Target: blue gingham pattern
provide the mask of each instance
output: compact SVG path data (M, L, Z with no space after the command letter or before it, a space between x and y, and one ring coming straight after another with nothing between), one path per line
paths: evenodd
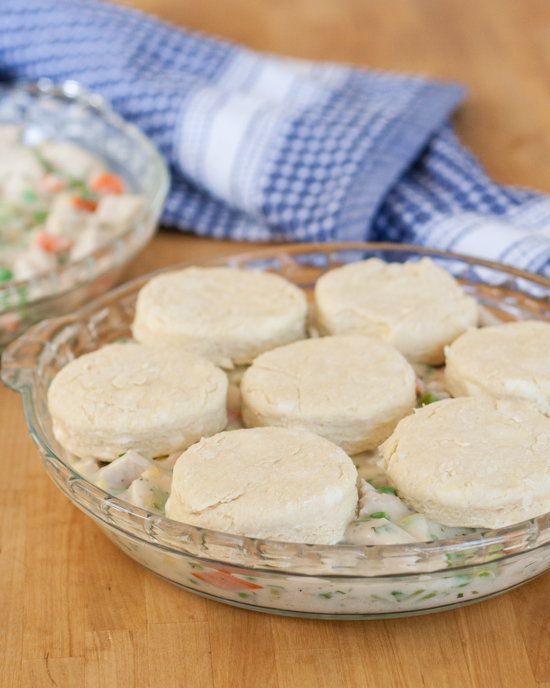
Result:
M138 12L90 0L2 0L0 7L0 81L50 79L57 81L74 79L104 96L121 115L141 127L156 143L171 167L172 183L162 222L217 238L294 241L360 240L404 241L501 260L525 268L546 272L550 259L550 201L542 195L495 185L456 139L446 121L464 94L456 85L325 64L319 64L259 54L231 44L172 27Z

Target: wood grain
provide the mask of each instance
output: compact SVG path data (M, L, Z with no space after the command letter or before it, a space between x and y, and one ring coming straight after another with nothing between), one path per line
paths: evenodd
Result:
M89 519L72 506L49 480L26 433L18 396L0 388L0 439L3 482L0 488L0 688L158 688L335 688L466 688L550 688L550 574L519 589L481 604L430 616L371 622L337 622L294 619L242 611L185 593L140 568L107 540ZM131 0L131 4L183 25L242 42L250 47L300 57L338 61L462 81L469 87L468 100L455 118L461 138L482 160L490 173L500 181L550 190L550 6L543 0L188 0ZM160 234L127 271L125 280L179 261L251 249L250 245L211 241L167 231Z

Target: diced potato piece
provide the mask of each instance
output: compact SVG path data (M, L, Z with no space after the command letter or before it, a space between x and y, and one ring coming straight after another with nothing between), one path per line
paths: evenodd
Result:
M161 489L154 483L150 480L144 477L140 477L131 484L124 496L124 499L134 505L157 513L163 513L169 492Z
M427 542L432 540L429 530L429 525L428 521L424 515L419 513L414 513L399 521L397 525L419 540Z
M161 490L166 492L170 492L171 488L172 480L172 476L165 472L160 470L157 466L153 465L153 466L142 473L142 477L148 480L155 485Z

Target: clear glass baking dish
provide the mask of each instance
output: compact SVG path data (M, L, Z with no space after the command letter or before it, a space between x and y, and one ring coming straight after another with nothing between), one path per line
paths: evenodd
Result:
M24 128L24 139L33 144L45 139L71 141L106 160L111 169L122 177L131 192L142 195L145 200L143 208L132 227L81 260L67 263L53 270L28 280L12 281L0 287L0 350L37 321L71 312L105 292L113 286L130 260L150 241L156 230L158 220L169 187L169 175L164 161L151 141L135 127L118 117L97 94L88 93L76 82L68 81L58 86L45 78L33 83L0 87L0 124L16 124Z
M201 529L157 516L117 499L87 481L72 469L66 455L53 436L46 401L47 388L57 371L73 358L129 334L137 294L150 275L117 289L73 315L39 323L7 348L2 357L2 381L21 395L30 433L51 478L74 504L90 516L116 545L144 567L176 585L212 599L253 610L297 616L338 619L373 619L439 611L482 600L523 584L550 568L550 518L549 514L506 528L433 543L377 546L325 546L259 540ZM222 265L277 272L303 288L310 297L317 276L343 263L375 256L387 261L398 262L429 256L451 272L485 308L486 316L507 320L530 318L550 320L550 280L494 263L421 248L381 244L328 244L275 247L236 256L193 261L201 265Z

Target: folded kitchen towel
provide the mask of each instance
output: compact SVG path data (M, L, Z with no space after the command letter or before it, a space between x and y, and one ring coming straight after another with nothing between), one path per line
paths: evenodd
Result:
M499 260L532 270L550 270L550 200L541 194L495 185L457 140L447 120L465 93L461 87L418 78L259 54L242 47L169 26L142 13L92 0L1 0L0 5L0 81L51 79L57 82L72 78L104 96L121 115L141 127L156 143L171 167L172 183L162 222L218 238L291 241L376 240L415 243Z

